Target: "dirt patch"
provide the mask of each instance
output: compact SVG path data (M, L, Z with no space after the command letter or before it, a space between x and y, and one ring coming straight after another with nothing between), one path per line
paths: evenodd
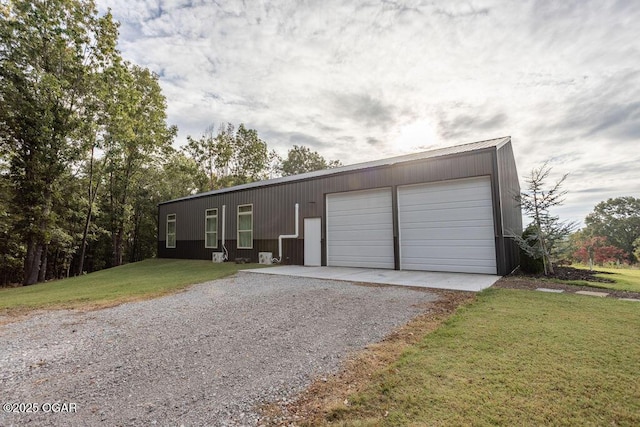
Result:
M521 277L525 277L539 279L575 280L578 281L578 280L601 283L614 283L614 280L598 277L595 276L598 274L612 274L607 272L592 270L579 269L571 267L561 266L554 266L554 274L546 275L542 274L534 275L529 275L517 272L514 276Z
M467 292L443 291L429 290L438 294L440 299L435 302L422 304L421 307L429 310L393 332L380 342L369 345L363 350L350 356L338 373L316 378L312 384L292 401L271 404L262 408L261 424L267 426L318 425L326 422L326 418L335 408L344 407L350 395L362 391L369 385L373 374L394 362L408 346L416 344L427 334L438 328L458 307L475 299L475 294Z

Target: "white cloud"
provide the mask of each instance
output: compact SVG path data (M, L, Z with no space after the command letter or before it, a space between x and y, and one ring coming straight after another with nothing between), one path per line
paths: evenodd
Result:
M180 129L177 143L183 143L187 134L198 135L213 122L247 123L283 155L292 144L305 144L329 158L338 158L345 164L397 154L419 147L444 146L511 134L520 175L550 158L557 176L570 171L566 215L581 221L596 202L617 195L640 195L640 175L634 167L640 159L637 148L640 135L640 46L636 24L640 15L640 2L589 1L585 0L564 2L499 0L350 2L331 0L319 2L277 1L158 1L98 0L103 11L109 6L121 25L120 47L125 57L159 73L168 104L169 121Z

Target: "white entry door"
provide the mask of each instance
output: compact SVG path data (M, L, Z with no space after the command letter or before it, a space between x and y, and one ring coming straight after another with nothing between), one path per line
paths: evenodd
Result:
M321 218L304 218L304 266L321 266Z

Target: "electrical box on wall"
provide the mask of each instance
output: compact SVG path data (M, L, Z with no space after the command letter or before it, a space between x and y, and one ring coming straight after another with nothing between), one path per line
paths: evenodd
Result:
M224 260L223 253L221 252L213 252L212 255L212 261L215 263L222 263Z
M272 252L259 252L258 256L259 264L272 264Z

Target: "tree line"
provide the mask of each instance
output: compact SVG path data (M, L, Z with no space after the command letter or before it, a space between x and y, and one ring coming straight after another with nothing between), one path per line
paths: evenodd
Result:
M0 284L21 283L27 285L55 278L68 277L155 256L157 243L157 206L159 202L199 192L281 175L337 166L339 162L327 162L317 153L303 146L294 146L284 161L260 139L256 130L224 123L215 133L212 125L201 138L189 138L184 150L172 147L178 128L167 124L166 101L155 73L125 60L117 49L118 26L109 12L100 16L92 0L59 0L37 1L16 0L0 4Z

